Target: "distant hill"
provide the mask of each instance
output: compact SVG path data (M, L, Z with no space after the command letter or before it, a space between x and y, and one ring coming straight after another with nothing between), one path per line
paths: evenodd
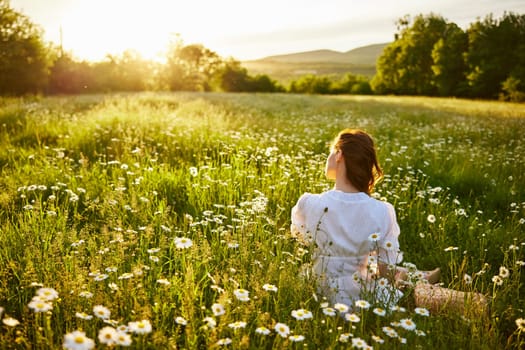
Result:
M389 43L383 43L379 44L375 44L353 49L346 52L342 52L331 50L319 50L295 53L281 55L269 56L255 61L267 61L296 63L315 62L326 62L349 63L360 65L374 65L377 59L384 49Z
M269 56L257 60L243 61L242 66L246 68L250 74L265 74L278 81L285 83L298 77L306 74L329 75L341 76L347 73L372 77L375 73L376 60L381 54L383 50L389 43L382 43L365 46L353 49L346 52L342 52L331 50L318 50L280 55Z

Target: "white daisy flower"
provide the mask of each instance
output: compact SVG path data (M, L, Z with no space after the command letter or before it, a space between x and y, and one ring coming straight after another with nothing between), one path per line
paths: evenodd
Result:
M41 288L36 291L36 295L39 296L45 300L50 301L54 300L58 298L58 293L55 289L51 288Z
M215 316L220 316L224 314L225 312L224 306L222 304L216 303L214 304L213 304L211 308L214 315Z
M271 284L264 284L263 287L264 290L268 291L277 292L278 288L275 285Z
M110 315L111 313L109 309L101 305L95 305L93 308L93 312L96 317L106 320L110 318Z
M256 328L256 332L257 334L266 335L270 334L271 331L267 328L263 326Z
M115 328L108 326L106 326L99 330L98 337L100 343L105 344L108 346L111 346L116 345L117 341L117 332Z
M95 342L91 339L87 337L84 332L78 330L67 334L64 337L63 348L69 350L89 350L95 348Z
M400 320L400 326L405 329L408 330L415 330L416 328L416 324L410 319L406 318Z
M190 248L193 244L192 240L188 238L184 237L176 237L174 240L174 241L176 248L181 249L185 249Z
M429 312L426 308L420 307L418 307L414 309L415 313L422 316L429 316Z
M288 326L286 324L282 323L276 323L274 327L274 329L280 336L284 338L288 337L290 330Z
M308 319L313 317L312 313L308 310L304 309L300 309L296 310L293 310L291 313L292 317L293 317L298 320L303 320Z
M360 322L360 317L355 314L356 313L352 313L350 314L346 314L345 317L346 320L352 322L352 323L356 323Z
M346 304L341 303L338 303L334 304L334 309L335 309L341 313L343 313L348 312L349 308Z
M136 334L144 334L149 333L152 331L152 327L150 321L146 319L144 320L133 322L129 322L128 325L130 332L132 332Z

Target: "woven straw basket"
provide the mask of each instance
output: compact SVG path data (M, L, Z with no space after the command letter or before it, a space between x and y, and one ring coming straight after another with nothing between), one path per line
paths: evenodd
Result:
M488 315L488 303L486 297L479 293L471 292L464 292L426 283L418 283L415 288L414 293L416 306L426 308L432 313L438 313L449 312L458 313L467 316L480 317Z

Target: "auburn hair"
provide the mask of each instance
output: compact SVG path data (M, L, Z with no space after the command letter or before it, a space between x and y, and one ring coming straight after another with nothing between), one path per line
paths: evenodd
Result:
M378 161L373 139L364 131L356 129L344 129L337 135L332 144L332 149L341 151L344 159L346 170L346 176L352 185L361 192L364 192L370 195L373 190L374 186L382 177L383 173Z

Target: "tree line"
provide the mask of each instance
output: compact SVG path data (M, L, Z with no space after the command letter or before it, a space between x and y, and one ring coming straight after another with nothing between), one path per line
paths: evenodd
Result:
M80 61L58 47L44 41L42 30L26 16L10 7L9 0L0 0L0 95L19 95L31 93L68 94L155 90L189 91L266 92L281 92L327 94L391 94L468 97L525 101L525 16L507 13L500 19L494 19L491 15L474 23L465 31L437 14L419 15L412 20L408 17L400 18L394 41L385 48L376 65L377 72L373 78L348 73L342 77L306 75L291 81L286 87L264 74L250 75L240 62L232 58L224 58L200 44L186 44L178 37L170 43L163 64L143 59L138 53L131 50L118 55L107 55L104 60L97 62Z
M408 16L398 21L398 31L393 42L385 48L377 63L377 72L371 82L372 90L379 94L395 94L441 96L450 96L525 101L525 16L506 12L500 19L496 19L491 15L472 23L466 31L436 14L416 16L412 22Z

